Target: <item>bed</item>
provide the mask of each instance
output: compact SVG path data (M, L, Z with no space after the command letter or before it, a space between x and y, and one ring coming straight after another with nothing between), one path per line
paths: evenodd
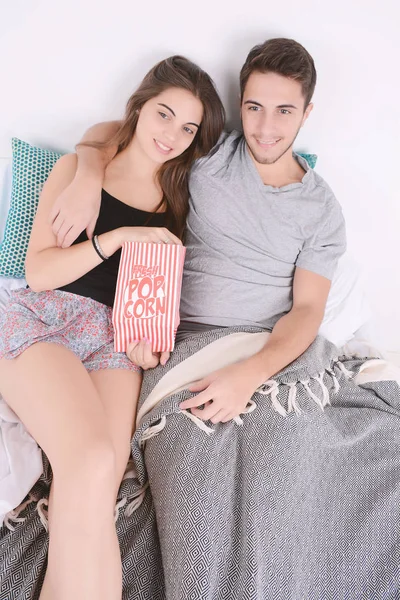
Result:
M203 333L180 344L169 361L165 375L157 368L145 374L140 401L137 429L132 442L132 456L120 489L115 514L124 568L124 600L179 598L246 600L301 598L324 600L331 598L398 600L400 595L398 520L400 516L397 477L397 425L400 414L400 372L391 363L383 349L377 348L371 326L371 311L361 283L360 269L351 256L341 258L331 289L319 337L301 358L259 389L242 420L212 428L179 408L179 402L187 397L186 367L191 357L218 346L217 354L207 357L214 369L218 356L228 360L234 350L231 341L246 335L246 349L251 339L263 341L264 332L229 330ZM5 519L0 531L0 562L4 568L0 588L15 600L37 600L45 570L48 540L46 506L51 477L50 465L13 413L0 400L0 518ZM0 311L4 308L11 291L27 284L23 278L0 277ZM384 492L373 505L364 510L370 499L369 486L375 480ZM349 481L346 460L351 454L355 466ZM347 505L332 503L335 493L347 499ZM358 538L367 523L371 534ZM324 557L323 565L312 563L316 556ZM254 502L261 489L265 496L262 502ZM246 521L247 536L240 536L240 529ZM374 561L369 560L369 541ZM375 460L383 454L386 463ZM166 388L165 377L172 373ZM262 572L261 564L271 565ZM346 505L347 515L339 512Z

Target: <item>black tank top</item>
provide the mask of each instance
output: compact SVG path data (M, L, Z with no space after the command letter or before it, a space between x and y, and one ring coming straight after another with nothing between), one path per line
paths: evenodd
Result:
M117 250L108 260L104 261L77 280L58 289L64 291L91 298L99 302L112 307L114 302L121 250ZM165 227L165 213L152 213L134 208L118 200L103 189L99 216L95 228L94 234L99 235L123 226L138 226ZM85 230L75 241L74 245L88 240Z

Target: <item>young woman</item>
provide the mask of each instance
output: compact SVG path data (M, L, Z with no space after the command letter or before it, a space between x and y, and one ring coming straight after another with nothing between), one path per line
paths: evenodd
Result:
M173 56L157 64L146 76L136 92L129 98L125 117L117 133L107 144L119 149L106 170L99 216L92 241L83 232L70 248L58 248L50 217L55 200L75 177L77 165L75 154L64 156L57 162L42 192L26 259L26 276L29 287L14 293L5 312L0 318L0 392L47 455L54 472L49 505L49 551L47 572L40 600L120 600L122 591L121 561L114 521L115 500L128 460L136 406L141 382L141 371L123 354L114 352L111 316L121 247L125 241L143 241L161 243L181 243L188 203L187 179L192 162L210 151L217 141L224 125L224 110L213 84L208 75L184 57Z

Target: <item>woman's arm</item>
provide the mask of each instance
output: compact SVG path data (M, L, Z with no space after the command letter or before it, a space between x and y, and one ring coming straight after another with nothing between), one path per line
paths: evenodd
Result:
M40 291L57 288L76 280L102 262L94 249L91 241L87 241L65 249L58 248L56 238L49 222L49 215L56 199L71 183L76 175L77 165L77 155L70 154L64 156L58 160L44 186L40 197L38 209L34 222L26 258L26 277L28 285L35 291ZM109 256L119 249L123 243L121 230L117 229L99 236L99 242L104 253Z
M86 131L81 141L76 148L78 158L76 172L73 179L57 198L50 213L50 220L53 232L57 239L57 245L61 247L68 247L85 228L89 239L92 237L100 208L101 190L106 167L115 155L117 150L117 146L111 145L101 150L81 144L85 142L104 142L112 138L118 130L120 124L119 120L94 125Z
M58 248L56 238L52 230L49 220L49 215L56 199L70 184L75 177L77 166L77 157L73 153L59 159L53 169L42 191L37 212L33 226L25 263L27 282L31 289L37 292L61 287L76 280L101 263L101 259L96 252L91 241L86 241L67 248ZM182 244L178 238L164 227L121 227L100 235L98 239L102 250L106 256L111 256L126 242L131 241Z

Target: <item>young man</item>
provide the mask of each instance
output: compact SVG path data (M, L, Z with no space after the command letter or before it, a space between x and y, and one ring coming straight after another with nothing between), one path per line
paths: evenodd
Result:
M265 346L252 357L213 373L190 388L199 394L180 405L205 421L226 422L242 413L253 393L259 386L303 353L315 338L322 320L332 278L339 258L345 249L345 226L340 206L324 180L308 167L305 160L293 153L293 145L299 131L306 121L313 107L311 102L316 82L316 73L313 58L299 43L289 39L272 39L252 49L240 73L242 134L235 132L225 136L210 154L195 165L190 180L190 205L187 223L187 250L182 293L180 338L196 331L224 326L257 326L273 331ZM101 153L94 148L78 147L79 167L77 178L54 209L54 229L60 244L68 245L83 228L88 227L88 234L92 232L98 210L97 203L105 165L116 149ZM131 358L146 369L159 361L143 342L132 350ZM118 122L94 126L85 139L106 140L118 127ZM166 138L173 147L173 127ZM82 201L85 186L88 202Z

